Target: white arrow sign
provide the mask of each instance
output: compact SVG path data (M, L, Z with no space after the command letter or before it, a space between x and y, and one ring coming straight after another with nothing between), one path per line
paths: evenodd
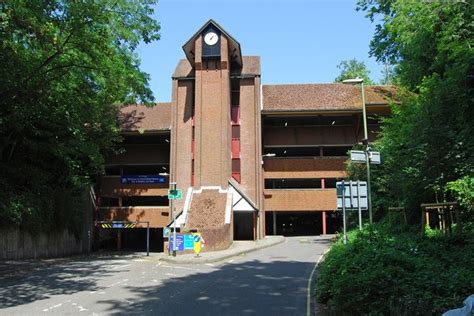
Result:
M350 153L351 161L355 162L356 163L365 163L366 161L366 153L365 151L355 150L351 150ZM371 164L379 164L381 163L381 159L380 152L373 151L369 151L369 160Z

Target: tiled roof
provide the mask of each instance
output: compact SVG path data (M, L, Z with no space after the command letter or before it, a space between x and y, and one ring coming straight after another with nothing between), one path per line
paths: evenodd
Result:
M130 105L121 107L119 117L120 127L122 131L149 131L170 130L171 122L171 103L157 103L153 106L149 107L142 105Z
M261 74L260 69L260 56L244 56L242 57L243 61L243 66L241 71L240 74L245 75L259 75Z
M242 59L243 65L241 71L237 70L239 75L260 75L260 56L243 56ZM194 70L191 65L187 59L181 59L178 63L172 76L173 78L194 77ZM232 74L237 74L236 72L232 71Z
M191 77L195 76L194 75L194 70L191 65L187 59L180 59L178 63L172 76L172 78Z
M262 89L263 95L263 111L321 111L354 110L361 110L362 106L361 89L357 86L341 84L290 84L286 85L264 85ZM388 104L390 98L394 96L396 89L394 86L366 86L365 89L366 104Z

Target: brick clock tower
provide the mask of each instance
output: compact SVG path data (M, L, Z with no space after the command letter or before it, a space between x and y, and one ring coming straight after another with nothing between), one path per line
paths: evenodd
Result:
M194 129L195 144L194 149L194 187L213 186L227 187L231 172L231 124L230 119L231 115L230 96L230 67L228 49L228 39L216 28L210 23L195 40L195 96Z
M185 198L177 203L175 211L181 214L178 223L184 229L196 229L206 234L210 249L222 249L228 247L234 238L235 223L239 226L238 231L247 231L253 239L257 238L257 210L260 203L257 192L260 188L260 172L254 167L259 160L259 131L260 121L257 117L259 94L259 75L242 76L244 64L239 43L216 23L210 19L183 47L187 59L180 61L173 77L173 107L171 157L171 178L184 193ZM238 197L246 201L247 217L238 223L234 222L235 201ZM249 128L246 132L247 138L245 142L241 138L241 115L243 102L248 104ZM248 164L252 164L247 177L242 176L246 166L241 166L241 156L244 144L249 145ZM244 84L246 88L240 87Z

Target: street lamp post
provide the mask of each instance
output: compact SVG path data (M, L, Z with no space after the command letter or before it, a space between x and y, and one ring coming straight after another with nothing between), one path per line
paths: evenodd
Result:
M345 84L361 84L362 105L363 115L363 119L364 135L363 144L365 144L365 151L366 165L367 179L368 201L369 217L369 221L372 225L373 219L372 212L371 191L370 168L370 164L369 153L370 149L369 145L368 136L367 120L366 107L365 95L364 86L364 79L358 78L354 79L349 79L341 81Z

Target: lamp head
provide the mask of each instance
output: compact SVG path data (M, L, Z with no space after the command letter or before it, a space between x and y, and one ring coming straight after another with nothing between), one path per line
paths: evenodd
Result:
M356 78L354 79L347 79L342 81L343 84L357 84L365 82L363 78Z

